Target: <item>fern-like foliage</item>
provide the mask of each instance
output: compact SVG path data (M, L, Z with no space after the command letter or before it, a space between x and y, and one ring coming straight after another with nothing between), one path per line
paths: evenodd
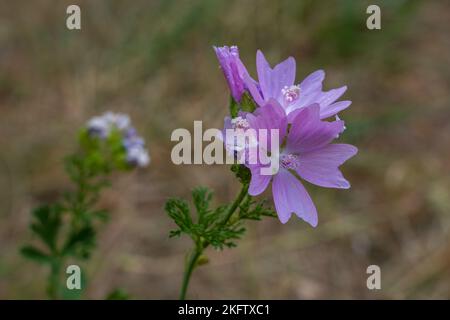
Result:
M245 197L238 209L227 221L224 221L229 213L229 210L232 205L222 205L212 209L210 206L212 200L213 194L208 188L202 187L192 190L192 199L196 213L195 217L191 212L189 205L185 200L177 198L170 199L166 202L165 209L170 218L175 222L177 228L170 231L169 237L177 237L184 233L189 236L193 240L197 247L203 248L210 245L216 249L232 248L236 246L236 240L240 239L246 230L243 224L243 220L260 220L265 216L274 217L275 213L262 202L258 202L252 199L249 195L245 195Z

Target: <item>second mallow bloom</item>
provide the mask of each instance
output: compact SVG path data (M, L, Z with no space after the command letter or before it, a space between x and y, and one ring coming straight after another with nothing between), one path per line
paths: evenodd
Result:
M260 108L258 113L250 123L252 127L259 129L278 129L282 148L279 152L279 170L273 175L261 175L262 164L248 165L252 175L248 193L253 196L261 194L272 181L272 191L275 207L280 221L285 224L293 213L315 227L318 222L317 210L311 198L299 178L321 187L346 189L350 187L350 183L345 179L338 167L357 153L357 148L348 144L334 144L330 143L344 130L344 122L340 120L330 122L321 120L320 105L314 104L301 109L290 122L291 126L287 125L288 119L281 105L275 99L271 99L267 104Z
M322 83L326 75L323 70L315 71L298 84L295 83L296 71L296 62L294 58L290 57L278 64L272 69L261 51L257 50L256 63L259 85L247 74L244 75L244 82L254 100L259 106L263 106L271 99L275 99L282 107L285 113L289 115L289 123L295 115L291 113L316 103L320 108L320 118L323 119L330 117L347 108L351 103L351 101L337 101L345 92L348 87L345 86L327 91L322 91Z

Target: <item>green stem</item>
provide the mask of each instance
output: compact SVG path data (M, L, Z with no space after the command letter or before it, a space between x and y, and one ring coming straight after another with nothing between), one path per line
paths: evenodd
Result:
M51 300L59 299L60 284L60 280L61 262L59 258L55 257L55 261L52 264L50 273L49 278L48 294Z
M185 300L186 298L187 291L192 273L196 266L199 258L200 258L203 252L209 245L209 243L204 243L202 244L197 244L195 251L191 255L189 259L186 264L184 273L180 295L180 300ZM226 225L233 214L242 202L247 194L249 186L248 184L243 184L242 188L239 194L235 200L226 212L224 220L219 225Z
M235 211L239 206L247 194L248 192L249 185L247 184L243 184L242 188L238 196L228 210L223 221L222 220L221 225L225 225L228 222Z
M190 258L187 262L184 273L181 291L180 294L180 300L185 300L186 296L187 290L192 273L196 265L198 260L202 253L204 248L196 248L196 250L192 253Z

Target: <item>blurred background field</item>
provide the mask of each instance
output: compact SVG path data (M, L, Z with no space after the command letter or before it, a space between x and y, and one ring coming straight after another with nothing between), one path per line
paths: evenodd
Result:
M152 162L148 168L114 180L114 187L104 194L99 205L111 211L111 221L102 227L98 248L91 261L82 265L89 282L84 298L101 299L114 288L121 288L136 299L177 298L185 253L191 245L187 238L169 240L168 232L173 226L161 207L169 196L188 197L192 188L201 184L215 189L217 205L234 198L238 184L227 166L175 166L170 159L172 129L183 127L192 130L193 120L204 120L204 127L220 127L227 112L227 88L212 49L212 45L235 44L241 48L241 59L255 75L255 51L262 48L272 65L291 55L297 59L297 80L320 68L326 71L325 90L347 84L349 88L344 97L354 102L341 116L348 124L342 139L359 147L359 154L345 165L343 171L352 184L352 189L347 191L307 187L319 209L319 225L315 230L295 217L284 226L274 219L248 224L248 232L237 248L220 252L208 251L211 263L198 269L192 279L190 293L191 298L301 299L314 298L450 298L450 39L449 34L450 2L442 0L430 1L397 0L375 1L252 0L246 1L220 0L198 1L165 0L105 1L14 1L0 0L0 299L45 298L46 269L37 267L19 255L18 248L32 239L27 227L32 206L57 199L70 186L63 170L62 159L75 148L75 132L90 117L108 110L128 113L150 147ZM82 31L70 31L65 28L66 6L79 3L82 13ZM366 27L366 7L377 3L382 9L382 31L369 31ZM371 291L366 288L366 267L372 264L380 265L382 274L382 290Z

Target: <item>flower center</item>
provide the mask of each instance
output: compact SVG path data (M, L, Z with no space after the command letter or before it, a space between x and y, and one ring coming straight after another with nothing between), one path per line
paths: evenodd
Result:
M285 168L286 169L290 169L295 170L299 165L299 156L294 154L283 154L280 156L280 160L281 166Z
M247 120L239 116L231 120L231 122L233 129L241 129L245 130L249 128L250 126Z
M283 95L286 102L287 103L291 103L295 101L299 98L300 94L300 87L297 85L293 85L289 86L285 86L281 91Z

